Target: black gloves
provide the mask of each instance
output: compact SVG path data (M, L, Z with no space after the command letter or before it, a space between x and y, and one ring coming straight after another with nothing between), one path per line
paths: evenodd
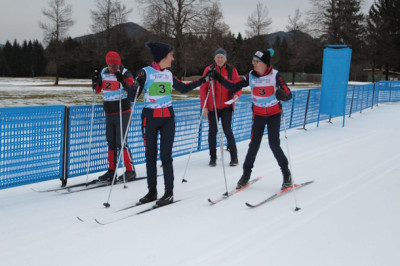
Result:
M200 78L201 83L209 82L211 80L210 73L211 71L209 70L205 75Z
M138 79L136 79L133 84L132 87L132 88L136 90L140 87L140 83L139 83Z
M117 81L118 81L123 84L124 84L124 77L122 73L118 70L119 71L115 72L115 77L116 75Z
M98 84L99 77L99 73L97 69L95 70L94 71L94 72L92 76L92 89L94 90L96 89L96 85Z
M92 84L95 85L98 83L99 73L97 69L95 70L94 71L94 72L92 76Z
M288 97L288 96L283 89L279 88L276 92L275 94L276 98L280 101L285 101L289 100Z
M200 80L202 83L207 82L211 80L217 80L218 82L222 82L224 79L220 73L215 69L213 68L212 70L211 67L208 71Z
M216 70L215 69L210 73L210 77L215 80L221 83L224 79L220 73Z

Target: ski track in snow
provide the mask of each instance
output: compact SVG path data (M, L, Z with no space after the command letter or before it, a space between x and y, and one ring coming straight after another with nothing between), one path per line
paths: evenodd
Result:
M334 125L322 122L317 129L316 124L307 125L309 131L287 130L293 176L296 183L315 180L313 184L289 193L255 209L246 208L245 202L257 202L271 195L279 190L282 180L279 168L268 146L267 136L263 139L251 177L264 176L260 181L224 201L212 206L207 202L208 198L216 198L226 191L219 150L217 167L208 167L208 150L192 154L186 177L187 183L181 183L188 156L174 158L175 184L175 200L183 200L178 203L103 226L96 223L95 218L112 219L135 213L149 207L152 203L123 211L116 212L134 203L147 192L146 180L128 183L125 190L122 184L114 185L110 200L111 208L103 207L111 188L106 187L70 194L60 194L55 192L41 193L33 192L30 188L42 189L60 186L60 181L54 180L0 191L0 245L2 265L164 265L322 265L326 266L349 265L371 266L380 265L397 265L397 254L400 247L400 215L398 186L400 182L398 175L400 168L400 146L398 118L400 114L400 103L383 104L346 119L346 127L341 126L342 117L333 119ZM238 142L239 167L226 167L228 189L234 188L242 172L242 166L248 147L248 141ZM85 181L87 175L70 179L69 185ZM163 193L163 177L158 177L159 198ZM281 146L287 155L284 132L281 132ZM137 172L141 175L145 173L145 165L136 165ZM225 166L229 163L229 154L224 152ZM295 213L295 197L301 210ZM88 175L90 181L102 173ZM81 217L85 222L78 221L77 216Z

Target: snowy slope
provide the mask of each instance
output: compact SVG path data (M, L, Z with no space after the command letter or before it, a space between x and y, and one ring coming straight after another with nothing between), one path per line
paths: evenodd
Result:
M252 177L262 175L262 179L253 186L214 206L210 206L206 199L219 197L226 190L220 158L216 168L208 168L208 151L193 154L185 177L189 182L182 185L181 181L188 156L174 159L175 177L175 199L181 201L170 206L104 226L99 225L92 220L96 217L108 217L117 210L135 202L147 192L145 181L131 182L125 190L120 184L113 188L110 200L111 208L105 209L102 204L108 200L110 187L70 194L44 193L33 192L30 188L40 189L58 186L60 181L52 181L4 190L0 190L0 243L1 265L224 265L398 265L397 253L400 248L400 212L399 204L400 137L400 104L384 104L347 119L343 129L341 119L333 120L334 124L320 123L319 129L310 124L307 131L293 129L288 131L289 145L294 179L298 183L314 179L315 183L296 191L297 204L302 210L295 212L295 197L291 193L256 209L246 208L245 202L255 203L276 192L280 187L282 181L279 169L264 139L256 161ZM241 174L241 165L236 167L226 166L228 188L233 188ZM248 141L238 143L239 159L242 164L246 154ZM84 181L86 176L70 179L69 184ZM145 175L145 165L138 165L137 170L139 175ZM159 177L158 194L162 194L163 180ZM145 208L141 206L125 212L132 213ZM286 144L282 133L282 146L286 154ZM76 216L82 217L87 222L79 222ZM229 157L225 152L226 164Z

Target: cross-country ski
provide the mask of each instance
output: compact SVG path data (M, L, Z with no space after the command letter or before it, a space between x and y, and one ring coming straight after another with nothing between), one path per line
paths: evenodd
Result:
M119 211L125 211L123 212L116 212L112 214L102 218L95 218L94 221L99 224L101 225L105 225L113 223L130 218L131 217L142 214L161 208L165 208L176 203L181 201L182 200L177 200L170 203L171 204L161 206L153 203L153 205L140 211L134 212L133 213L126 211L130 209L130 208L126 208ZM151 205L148 203L144 204L141 204L133 205L132 208L135 207L143 205Z
M218 203L224 200L229 198L230 196L234 195L239 192L247 188L251 185L258 181L263 177L261 176L258 177L254 179L251 179L246 185L238 189L237 188L232 190L227 193L225 193L220 197L214 200L213 200L209 198L208 201L209 202L213 205Z
M89 190L101 187L110 186L112 182L108 181L101 181L97 179L87 182L85 182L76 184L64 187L54 188L52 189L38 190L34 188L31 188L31 190L40 193L50 192L54 192L62 194L66 193L65 194ZM130 181L126 181L126 183L142 180L147 178L146 176L142 176L140 177L136 177L135 180ZM122 182L117 180L114 184L120 184L124 182Z
M257 207L275 199L293 190L293 186L291 186L274 194L271 196L255 204L245 203L247 207L253 208ZM314 180L306 182L299 184L295 184L294 186L295 190L299 189L314 182Z

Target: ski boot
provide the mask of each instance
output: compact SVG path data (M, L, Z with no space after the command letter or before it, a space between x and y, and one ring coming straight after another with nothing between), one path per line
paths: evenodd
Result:
M125 180L126 182L130 182L135 180L136 178L136 172L134 171L126 171L125 174ZM123 175L122 175L118 177L118 181L123 183L124 179Z
M239 189L248 184L249 178L250 180L250 175L243 174L239 181L238 180L237 187L235 188Z
M291 174L290 172L283 175L283 183L281 189L282 190L283 190L292 186L292 181Z
M238 159L239 158L236 157L232 158L229 164L231 166L237 166L238 164Z
M149 192L143 197L138 201L143 204L146 203L151 202L157 200L157 190L154 186L154 188L149 188Z
M167 205L173 202L173 190L171 189L165 189L165 193L164 194L156 203L156 205L161 206L159 207Z
M98 177L98 180L103 182L105 181L109 181L110 183L113 179L115 172L116 171L112 170L109 169L106 173Z
M210 157L210 159L209 166L214 167L216 166L216 159L218 158L214 157Z

